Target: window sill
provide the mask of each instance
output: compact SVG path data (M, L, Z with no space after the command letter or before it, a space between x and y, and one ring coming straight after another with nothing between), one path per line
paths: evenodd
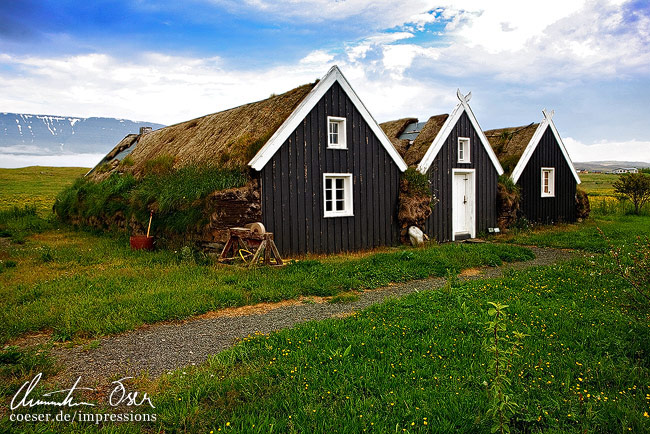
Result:
M346 213L334 213L330 214L328 213L324 214L324 218L346 217L352 217L355 215L352 213L344 212Z

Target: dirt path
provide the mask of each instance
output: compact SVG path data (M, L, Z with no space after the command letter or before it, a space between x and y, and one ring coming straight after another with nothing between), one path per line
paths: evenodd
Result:
M445 278L431 278L392 285L359 293L359 300L349 303L327 303L316 297L230 309L208 313L181 323L156 324L121 334L101 338L99 348L89 349L79 346L72 348L54 348L53 354L64 368L59 378L75 378L81 374L87 382L90 378L98 381L125 376L137 376L148 373L151 378L180 367L204 362L210 356L232 346L237 340L258 332L266 333L290 327L305 321L345 316L391 297L401 297L413 292L438 288L444 285ZM531 247L537 257L533 260L504 265L500 267L488 267L466 270L460 275L461 279L479 279L500 277L506 269L520 269L541 265L548 265L575 257L575 252Z

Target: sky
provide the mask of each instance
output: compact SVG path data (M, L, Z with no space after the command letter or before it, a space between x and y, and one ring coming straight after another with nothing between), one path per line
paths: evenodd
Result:
M299 1L245 0L125 1L22 0L0 3L0 112L112 117L171 124L268 97L321 77L336 63L378 122L404 117L418 117L422 121L433 115L450 112L456 104L456 89L472 93L471 105L483 130L540 122L543 108L555 110L555 123L574 161L621 160L650 162L650 1L610 0L580 1L568 0L525 1L443 0L309 0Z

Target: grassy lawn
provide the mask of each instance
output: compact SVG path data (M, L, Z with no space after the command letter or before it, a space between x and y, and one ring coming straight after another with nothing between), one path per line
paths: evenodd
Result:
M490 335L486 330L488 301L499 301L510 306L506 335L518 330L527 334L519 357L513 360L511 399L519 405L511 424L518 431L589 432L649 431L650 421L643 413L650 410L650 332L647 316L637 319L637 312L627 312L620 306L626 303L619 280L604 276L584 259L574 263L517 273L501 279L462 284L448 293L434 290L379 305L348 319L313 323L269 336L256 336L194 370L179 370L159 381L156 403L162 429L183 426L192 431L267 432L271 427L278 432L330 431L359 432L366 430L374 432L489 432L492 422L484 415L490 406L484 382L490 382L489 357L482 344Z
M599 233L597 228L601 229L612 242L617 245L630 243L638 236L650 236L650 215L643 215L639 216L614 214L606 215L597 214L584 222L573 224L563 224L539 227L531 231L513 231L509 234L502 235L496 238L504 242L510 242L518 244L560 248L579 249L591 252L604 253L608 251L608 244Z
M30 332L51 331L54 340L68 340L74 337L88 337L125 331L147 323L183 318L221 308L294 298L303 295L331 296L341 292L379 287L391 283L444 275L467 268L533 258L533 253L528 249L516 246L480 245L446 245L417 249L397 248L367 255L340 255L318 260L303 260L279 269L260 268L251 270L238 267L216 265L190 250L145 252L129 250L128 239L57 229L30 236L22 245L10 244L0 256L4 262L12 261L13 267L0 268L0 339L2 343Z
M372 307L349 318L306 323L295 328L268 335L251 336L232 349L215 356L201 366L179 369L153 382L140 382L138 388L152 393L157 419L156 423L108 424L104 427L111 432L380 432L466 432L489 433L494 421L486 415L491 405L486 386L493 382L492 356L484 347L493 334L486 329L488 301L507 303L508 318L500 339L511 337L514 330L526 333L518 358L512 358L507 395L518 405L510 422L513 432L649 432L650 426L650 334L649 315L628 307L624 282L601 272L607 267L595 261L581 259L565 264L512 273L503 278L455 284L450 291L427 291ZM89 423L72 427L93 432L99 428ZM49 427L63 431L72 429L68 423Z
M15 206L22 207L27 205L36 207L38 214L44 217L50 215L56 195L64 188L72 184L75 179L87 172L88 168L66 167L49 167L33 166L19 169L0 169L0 210L8 209Z
M614 191L612 184L618 179L619 175L599 173L588 173L586 174L579 174L581 181L580 188L584 189L588 194L590 196L614 196Z

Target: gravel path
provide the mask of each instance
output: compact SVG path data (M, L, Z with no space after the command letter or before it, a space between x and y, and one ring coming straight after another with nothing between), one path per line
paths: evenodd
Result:
M445 278L431 278L392 285L359 293L359 300L349 303L332 303L314 302L312 298L226 310L222 312L208 314L183 322L156 324L121 334L101 338L99 348L89 349L80 346L69 348L60 347L53 350L53 354L63 367L62 378L75 378L80 375L87 379L94 379L98 381L123 376L137 376L147 373L151 377L155 377L166 371L189 365L202 363L211 355L230 347L239 339L258 332L266 333L290 327L305 321L323 319L335 316L345 316L391 297L401 297L413 292L438 288L444 285ZM531 247L537 257L533 260L509 264L498 267L486 267L463 271L460 279L479 279L500 277L506 269L520 269L541 265L548 265L575 257L576 253L568 251Z

